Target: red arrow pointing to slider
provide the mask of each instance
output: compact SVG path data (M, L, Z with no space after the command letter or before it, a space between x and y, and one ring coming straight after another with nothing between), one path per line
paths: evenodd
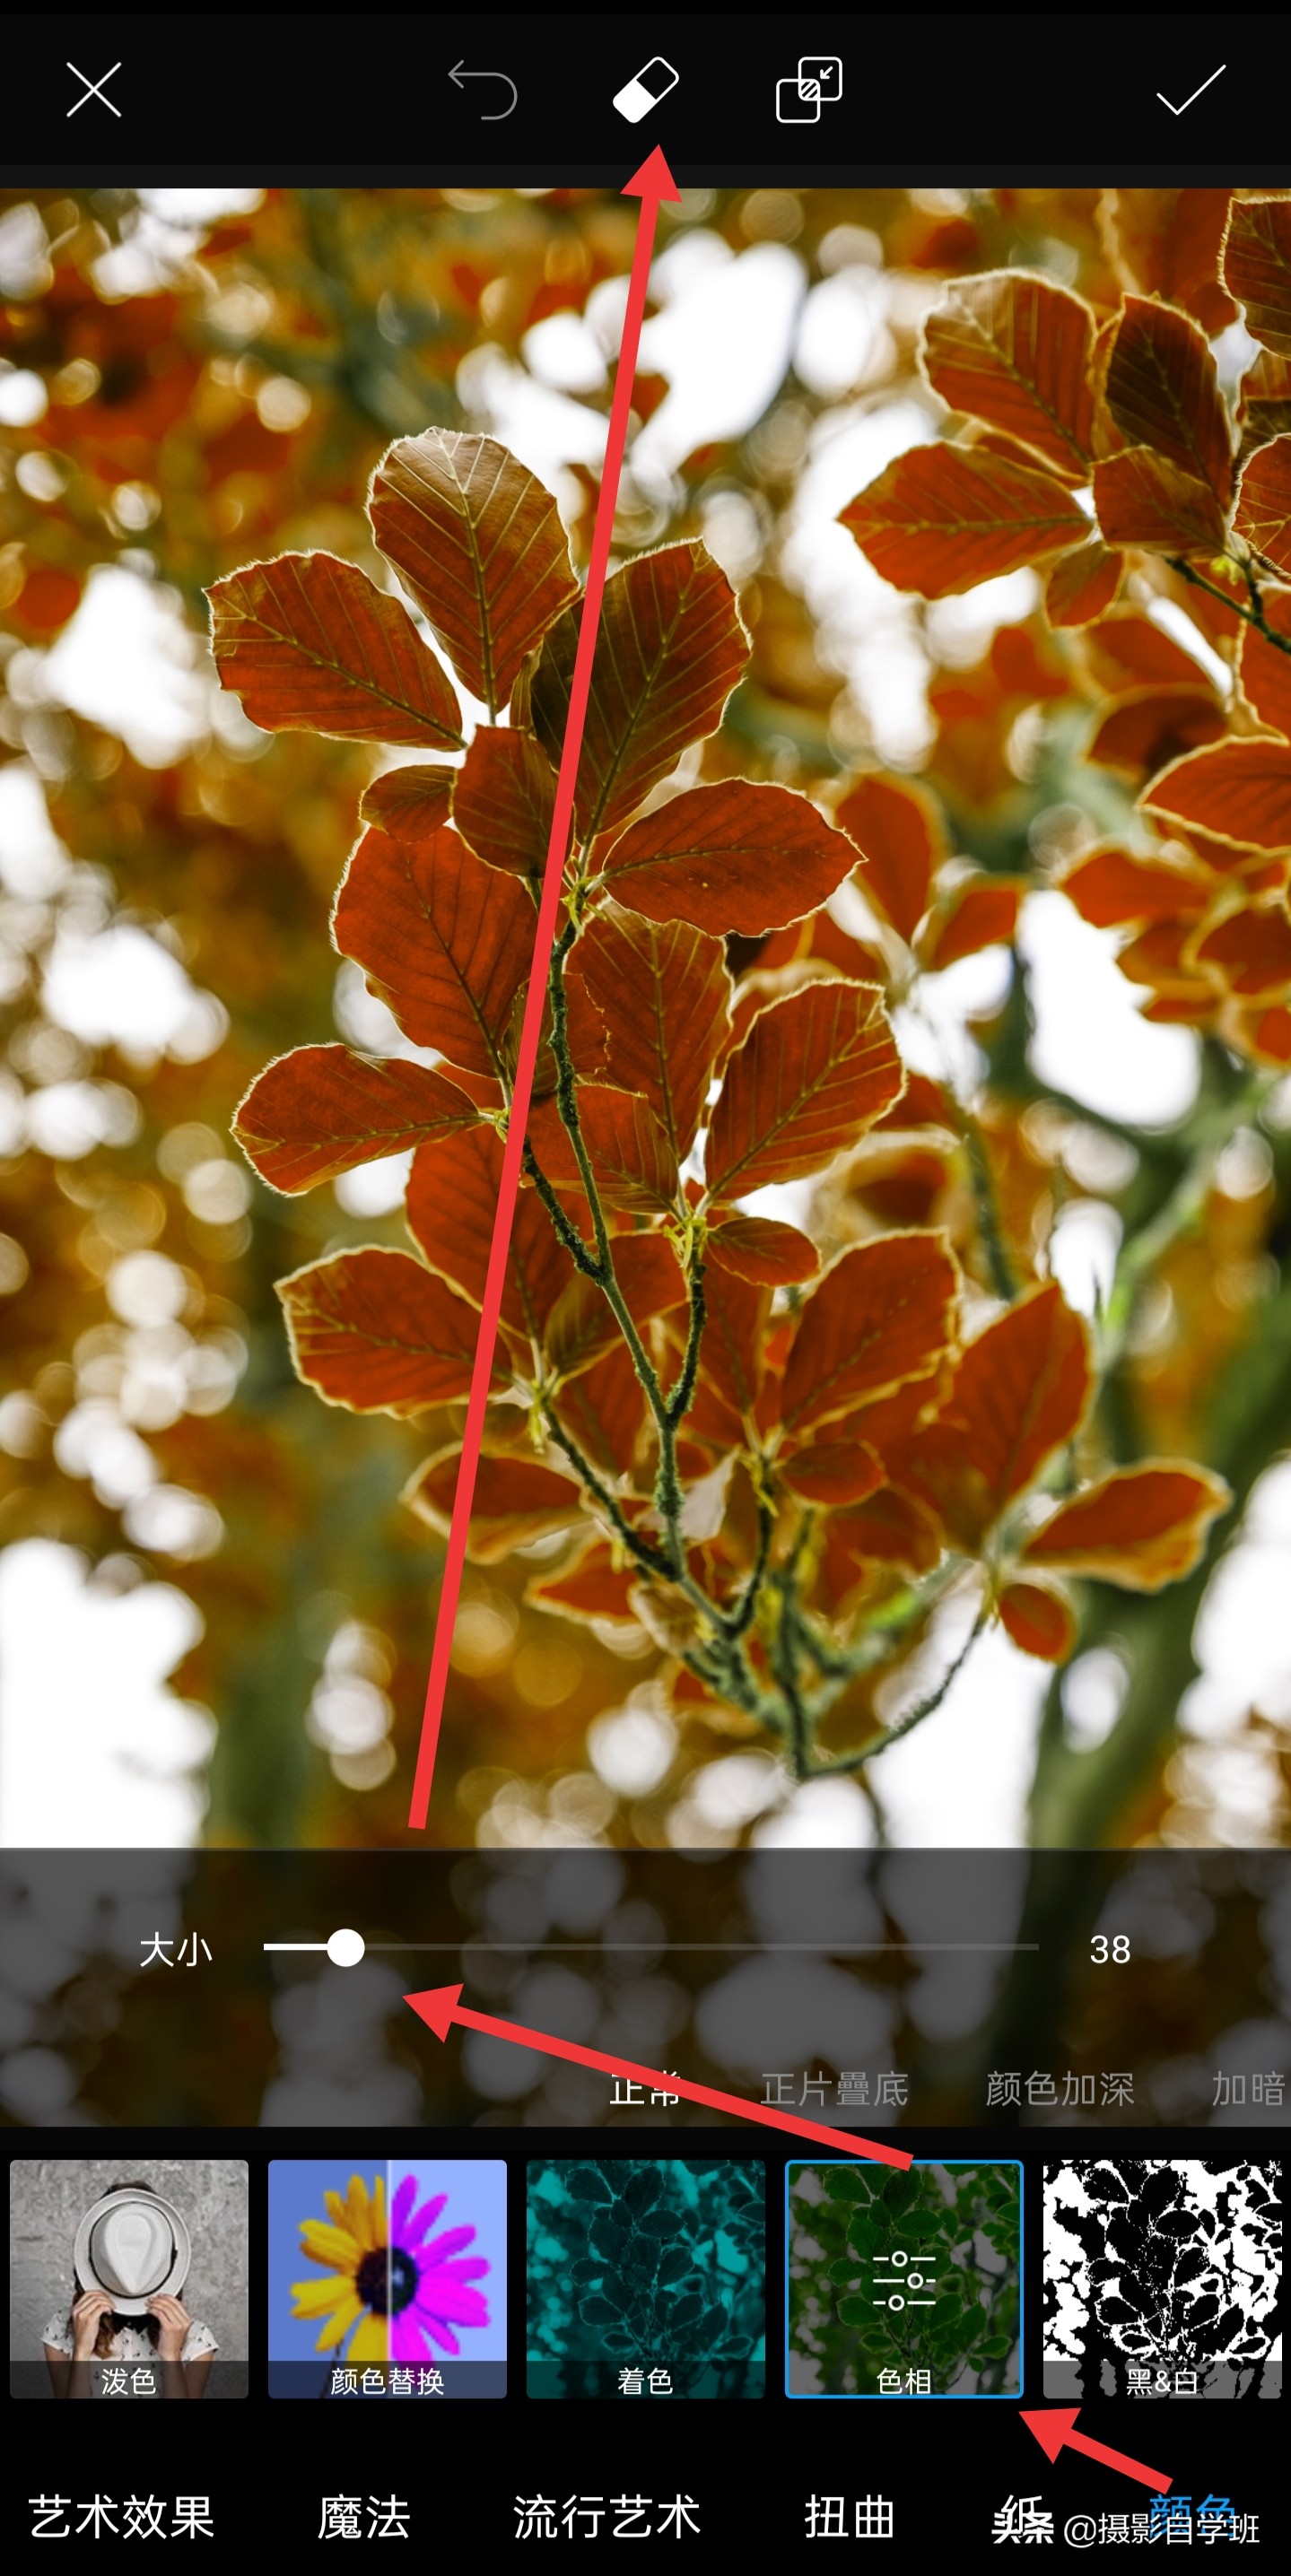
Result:
M1021 2420L1030 2430L1050 2460L1055 2461L1063 2448L1070 2448L1162 2493L1169 2492L1173 2482L1171 2478L1088 2436L1075 2430L1079 2409L1050 2408L1040 2411L1020 2410Z
M441 2041L445 2039L454 2023L619 2078L623 2077L755 2124L784 2130L829 2148L834 2154L852 2155L905 2169L913 2162L909 2154L887 2145L860 2138L709 2087L474 2010L461 2005L462 1987L458 1984L406 1995L404 2000ZM1057 2419L1043 2416L1034 2420L1046 2423Z

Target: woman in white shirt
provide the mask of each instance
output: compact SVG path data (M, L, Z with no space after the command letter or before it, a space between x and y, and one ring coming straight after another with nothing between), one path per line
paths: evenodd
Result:
M50 2318L42 2336L45 2356L55 2398L85 2398L104 2393L198 2399L204 2394L217 2346L210 2328L190 2314L177 2293L182 2280L147 2297L130 2297L120 2309L96 2266L110 2271L110 2234L106 2253L100 2231L84 2225L78 2236L78 2258L92 2274L89 2287L75 2268L71 2307ZM91 2215L112 2205L116 2195L144 2195L157 2204L156 2225L161 2228L161 2211L170 2208L147 2182L116 2183ZM119 2247L122 2202L115 2203ZM108 2380L115 2365L116 2385Z

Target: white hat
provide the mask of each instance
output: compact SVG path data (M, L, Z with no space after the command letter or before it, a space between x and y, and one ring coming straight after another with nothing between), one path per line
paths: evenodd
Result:
M191 2265L191 2245L185 2222L171 2203L152 2192L125 2185L108 2193L93 2204L79 2223L73 2260L76 2274L85 2289L102 2291L112 2299L114 2312L129 2315L146 2313L149 2300L159 2295L178 2295Z

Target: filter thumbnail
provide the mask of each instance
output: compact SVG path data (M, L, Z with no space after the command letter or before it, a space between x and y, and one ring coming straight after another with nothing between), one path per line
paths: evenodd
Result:
M133 2165L102 2158L16 2159L10 2166L10 2392L18 2398L242 2398L248 2394L248 2168L242 2159L160 2158Z
M506 2392L506 2166L494 2160L309 2160L272 2162L269 2197L269 2393L282 2398L352 2397L436 2401L445 2397L498 2398Z
M1258 2164L1232 2157L1199 2159L1074 2159L1046 2169L1044 2192L1044 2392L1047 2397L1136 2396L1222 2399L1277 2396L1281 2391L1281 2164L1276 2158Z
M1015 2163L967 2164L915 2163L909 2170L875 2171L852 2162L790 2166L788 2173L788 2392L792 2397L1015 2397L1022 2388L1020 2335L1021 2167Z
M527 2391L533 2398L692 2399L761 2398L765 2382L765 2215L762 2167L733 2161L605 2159L534 2161L528 2168Z

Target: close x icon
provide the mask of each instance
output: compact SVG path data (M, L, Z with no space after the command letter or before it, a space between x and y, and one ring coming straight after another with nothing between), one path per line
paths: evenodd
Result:
M818 123L822 105L838 104L842 96L842 57L823 55L800 57L796 75L778 80L776 87L776 116L779 123Z

